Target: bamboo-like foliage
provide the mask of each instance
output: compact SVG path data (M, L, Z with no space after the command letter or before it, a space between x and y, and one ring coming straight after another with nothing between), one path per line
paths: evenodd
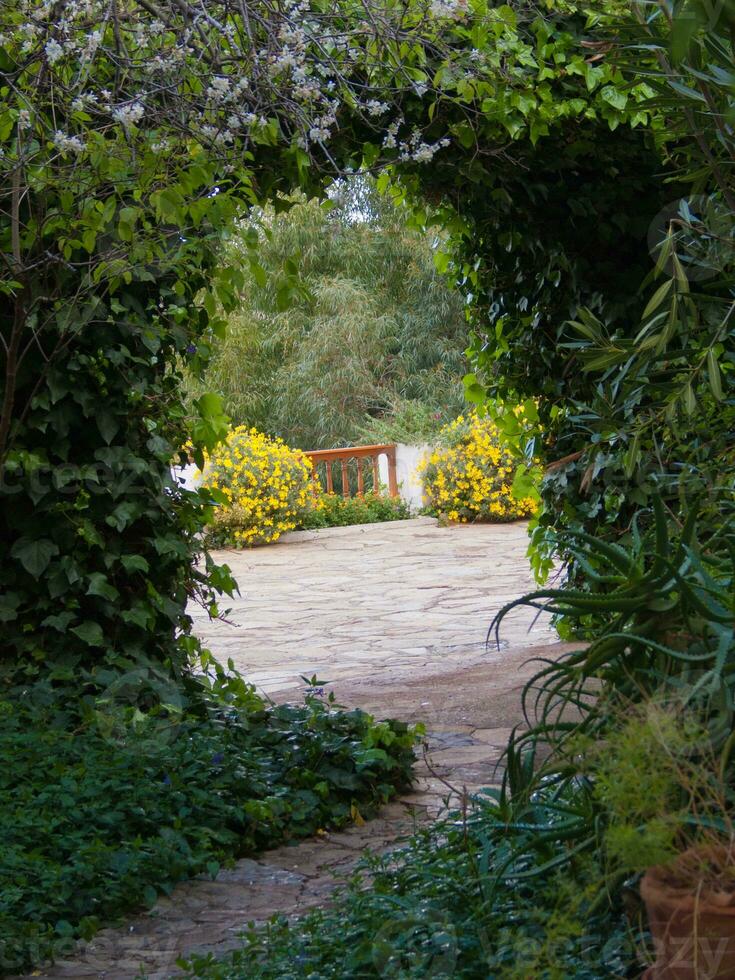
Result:
M262 239L258 269L248 271L240 308L230 317L227 337L218 347L202 382L189 381L190 395L211 389L223 397L225 409L235 422L253 425L303 449L327 448L357 441L367 418L388 415L404 400L430 405L443 417L457 413L462 405L461 378L464 372L465 321L461 299L447 287L434 268L431 240L407 226L408 214L379 197L367 181L355 181L337 188L330 208L300 199L285 215L263 214L257 231ZM233 251L243 250L239 241L234 240ZM254 233L252 226L242 234Z

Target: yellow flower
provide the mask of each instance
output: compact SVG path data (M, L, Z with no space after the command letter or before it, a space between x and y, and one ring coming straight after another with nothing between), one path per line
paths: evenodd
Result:
M297 525L297 519L309 509L315 507L320 486L312 478L311 461L300 451L291 449L280 440L272 439L252 428L237 426L231 430L225 442L207 458L203 478L204 486L221 489L230 503L218 506L215 513L214 526L218 541L243 546L276 541L284 531L292 530Z
M426 494L434 508L452 521L513 519L530 516L537 511L537 503L530 497L517 499L513 496L511 483L516 463L509 449L503 446L499 430L492 422L473 413L468 416L461 416L445 427L439 435L439 446L424 460L421 470Z

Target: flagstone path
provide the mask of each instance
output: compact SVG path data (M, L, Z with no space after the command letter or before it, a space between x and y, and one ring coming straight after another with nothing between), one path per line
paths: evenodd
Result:
M231 565L242 589L225 622L211 623L194 609L195 631L220 659L232 658L235 666L277 702L302 697L303 676L318 675L342 704L361 707L378 716L426 722L426 756L418 762L416 788L382 810L378 819L243 860L213 880L202 878L182 883L152 910L131 920L126 926L103 930L68 959L32 975L53 978L128 980L143 976L160 980L177 974L176 959L196 951L222 953L238 944L238 934L249 921L262 922L276 912L292 915L327 902L338 879L351 870L365 847L380 850L394 846L420 823L461 800L463 794L499 781L498 766L510 729L521 720L520 691L534 670L533 657L557 656L563 649L545 621L535 621L529 611L516 611L503 626L501 649L484 647L488 624L499 607L533 586L525 555L527 540L524 524L444 527L427 519L296 534L273 546L246 552L221 552L217 558Z
M223 663L230 656L238 670L267 693L303 687L300 675L325 677L335 683L357 676L377 676L396 670L431 670L486 657L485 640L491 616L507 602L534 587L525 553L528 545L525 523L441 527L433 518L293 533L275 545L246 551L219 551L217 558L231 566L242 592L230 605L229 622L210 621L201 609L192 610L197 634ZM524 609L508 616L502 630L503 646L516 647L553 639L545 621L534 624L533 614Z

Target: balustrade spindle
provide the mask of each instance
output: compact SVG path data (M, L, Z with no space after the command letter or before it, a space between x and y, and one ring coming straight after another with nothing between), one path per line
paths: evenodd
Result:
M341 462L342 484L343 496L348 499L350 495L349 479L346 459L343 458L339 461Z

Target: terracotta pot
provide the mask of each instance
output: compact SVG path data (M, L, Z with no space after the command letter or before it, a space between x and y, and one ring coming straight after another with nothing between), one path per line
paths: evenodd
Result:
M649 868L641 883L641 894L646 906L649 923L658 959L643 975L643 980L735 980L735 848L723 846L695 848L685 852L671 865ZM708 883L705 875L698 886L696 882L696 867L704 868L708 865L720 868L733 868L733 875L726 884L719 887L715 881Z

